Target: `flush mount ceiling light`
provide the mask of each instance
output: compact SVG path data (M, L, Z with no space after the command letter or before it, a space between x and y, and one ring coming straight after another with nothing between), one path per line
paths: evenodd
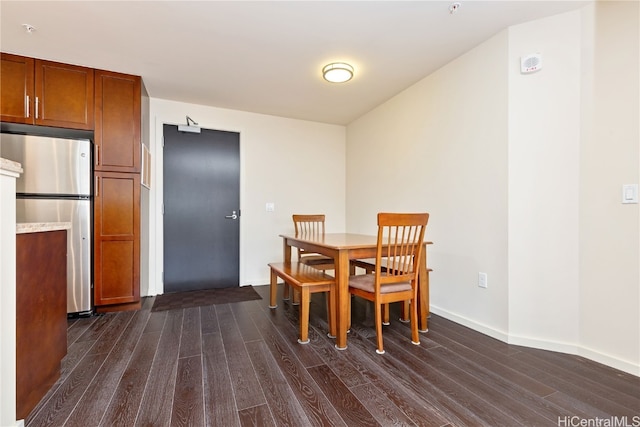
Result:
M353 68L350 64L336 62L326 65L322 70L323 75L324 79L329 82L336 83L341 83L346 82L352 79L354 72Z

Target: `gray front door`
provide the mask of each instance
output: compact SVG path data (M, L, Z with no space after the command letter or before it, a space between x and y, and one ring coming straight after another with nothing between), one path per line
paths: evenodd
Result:
M239 133L202 129L200 133L181 133L176 125L164 125L164 161L163 172L164 194L164 293L182 291L239 286L239 204L240 178Z

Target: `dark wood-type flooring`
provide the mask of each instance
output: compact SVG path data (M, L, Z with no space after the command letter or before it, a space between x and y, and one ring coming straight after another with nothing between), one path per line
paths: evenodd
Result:
M386 355L376 355L371 306L362 301L354 302L353 321L346 351L336 351L333 340L327 338L324 295L313 295L310 335L311 344L297 344L297 308L281 301L275 311L268 308L268 286L256 286L262 300L157 312L150 311L154 298L146 298L140 311L115 313L68 321L68 354L64 360L60 379L25 421L27 426L225 426L450 426L572 426L571 422L616 417L631 423L640 417L640 378L576 356L566 355L505 344L435 315L430 318L430 332L421 335L421 346L411 345L409 326L396 320L384 329Z

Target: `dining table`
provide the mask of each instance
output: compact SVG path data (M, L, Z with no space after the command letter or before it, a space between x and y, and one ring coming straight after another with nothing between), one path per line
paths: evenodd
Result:
M334 259L336 284L335 301L331 306L336 307L337 329L335 347L339 350L345 350L347 346L347 330L350 323L348 317L350 310L349 278L351 271L350 265L352 260L375 259L377 248L377 236L360 234L344 233L324 233L326 234L293 235L281 234L283 241L283 262L291 262L292 252L293 247L307 251L320 254ZM424 241L418 271L418 327L421 333L428 331L429 301L429 284L427 264L427 253L426 246L433 242Z

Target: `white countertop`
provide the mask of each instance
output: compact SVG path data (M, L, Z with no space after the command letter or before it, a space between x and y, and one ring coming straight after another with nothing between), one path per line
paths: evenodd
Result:
M0 170L1 170L14 173L21 173L24 171L23 170L20 163L3 158L0 158Z
M32 233L50 231L66 230L71 229L71 222L49 222L45 223L16 223L16 234Z

